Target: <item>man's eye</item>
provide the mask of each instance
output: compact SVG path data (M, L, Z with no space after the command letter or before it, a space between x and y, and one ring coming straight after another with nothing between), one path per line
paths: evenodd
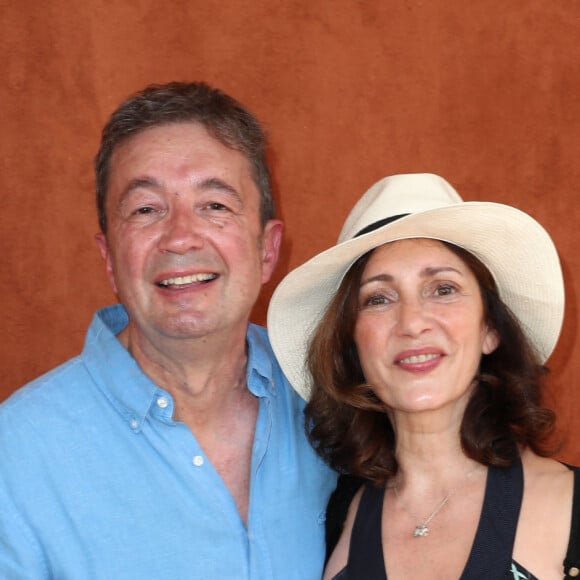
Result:
M154 212L155 210L153 207L149 206L145 206L143 207L137 208L134 212L135 214L140 215L144 215L149 214Z
M213 202L207 205L208 209L219 211L227 210L228 209L225 205L218 202Z

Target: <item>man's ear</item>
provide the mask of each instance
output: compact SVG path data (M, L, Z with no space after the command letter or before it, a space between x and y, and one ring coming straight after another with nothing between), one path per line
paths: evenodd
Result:
M100 232L95 235L95 239L99 248L102 257L105 262L106 267L106 271L107 277L112 288L115 293L117 293L117 288L113 271L111 258L109 249L105 234Z
M264 228L262 236L262 284L269 281L274 271L279 258L283 231L283 221L274 219L268 221Z

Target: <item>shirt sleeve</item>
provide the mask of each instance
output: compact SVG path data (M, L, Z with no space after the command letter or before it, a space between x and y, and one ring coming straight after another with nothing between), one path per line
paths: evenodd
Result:
M11 498L4 488L0 479L0 579L5 580L51 580L47 565L42 553L42 548L35 539L32 531L18 512Z

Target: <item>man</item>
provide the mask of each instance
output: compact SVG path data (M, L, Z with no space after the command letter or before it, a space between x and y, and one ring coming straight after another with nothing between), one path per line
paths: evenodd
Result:
M319 579L324 559L324 509L336 477L316 458L304 435L302 405L275 362L264 330L247 322L262 285L270 278L278 258L283 226L274 214L263 132L255 118L232 98L202 83L174 83L146 88L122 104L106 125L96 160L97 200L101 232L96 236L109 279L122 304L98 311L89 329L83 353L25 387L0 406L0 579L105 579Z

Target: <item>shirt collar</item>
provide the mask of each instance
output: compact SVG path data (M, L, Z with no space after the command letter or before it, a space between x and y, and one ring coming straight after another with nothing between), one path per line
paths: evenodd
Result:
M139 430L158 396L166 395L141 369L135 360L116 337L128 324L128 314L122 305L113 305L97 311L89 328L82 356L92 376L105 395L135 430Z
M257 325L249 323L247 333L248 356L247 375L247 384L250 391L254 395L259 397L266 396L274 396L276 393L274 375L276 368L274 354L271 348L265 329Z
M171 395L154 383L141 369L135 360L115 336L128 325L128 315L123 305L113 305L97 311L89 328L82 356L92 376L106 396L128 422L133 430L139 431L148 414L154 412L159 419L170 422L173 409L173 401ZM248 357L247 372L247 384L250 392L259 397L275 396L273 354L265 330L257 325L249 324L247 332ZM161 397L169 404L161 409L158 402Z

